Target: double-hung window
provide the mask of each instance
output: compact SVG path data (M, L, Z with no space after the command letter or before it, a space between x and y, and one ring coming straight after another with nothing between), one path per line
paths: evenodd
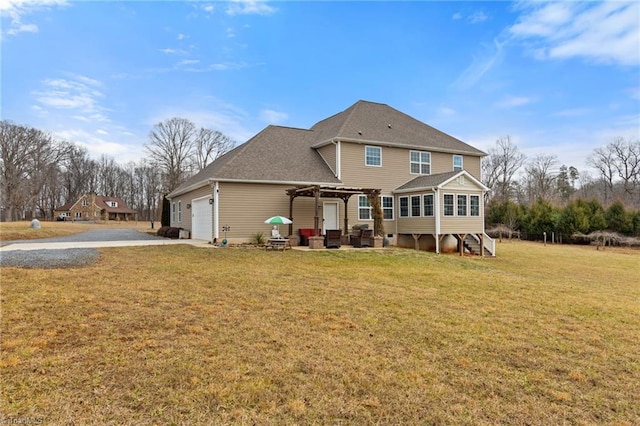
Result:
M424 194L423 197L423 215L426 216L433 216L434 214L434 195L432 194Z
M480 196L478 195L470 195L470 216L480 216Z
M400 206L400 217L408 217L409 215L409 197L405 196L399 198Z
M421 209L420 207L421 199L420 195L415 195L411 196L411 216L413 217L417 217L421 216Z
M393 197L391 196L382 196L381 198L383 214L383 219L386 220L393 220L394 218L394 214Z
M455 171L459 171L463 170L463 156L461 155L453 155L453 170Z
M460 216L467 216L467 195L457 195L457 215Z
M358 216L359 220L372 220L371 211L371 207L368 199L366 195L359 195L358 202Z
M365 146L365 162L366 166L375 166L380 167L382 166L381 151L382 151L381 147L369 146Z
M175 222L176 220L176 202L172 203L172 222Z
M444 194L443 197L443 212L444 216L454 216L454 195L452 194Z
M410 173L417 174L430 175L430 153L421 151L410 151Z

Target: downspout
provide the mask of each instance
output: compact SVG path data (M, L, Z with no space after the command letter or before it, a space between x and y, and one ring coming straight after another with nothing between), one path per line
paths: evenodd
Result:
M440 237L439 239L440 231L440 199L439 192L438 188L434 188L434 197L435 231L436 231L435 240L436 253L439 254L440 252Z
M213 190L213 217L214 221L213 226L214 231L213 232L213 237L216 242L219 237L219 182L215 181L212 186Z
M341 145L340 140L332 139L332 144L334 144L336 148L336 156L335 173L336 177L340 180L341 180Z

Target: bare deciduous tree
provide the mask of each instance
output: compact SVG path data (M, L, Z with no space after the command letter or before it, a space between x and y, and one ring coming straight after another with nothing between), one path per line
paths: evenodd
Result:
M200 128L194 141L193 158L195 173L203 169L211 162L230 150L234 145L234 141L219 131L210 129Z
M515 173L523 166L526 157L511 141L509 136L505 136L498 139L495 147L488 151L489 156L484 158L482 164L483 179L486 185L492 189L492 196L502 200L510 200Z
M26 126L17 125L9 121L3 120L0 124L0 164L2 203L7 209L5 217L8 221L18 219L18 213L22 213L23 218L27 211L34 213L39 208L43 208L37 205L41 191L48 180L52 179L59 163L68 149L68 144L59 144L54 142L50 135L36 129Z
M557 178L557 174L553 172L553 168L557 162L557 157L554 155L538 155L529 162L525 168L526 174L524 178L526 183L527 193L531 202L542 200L547 202L551 201L555 194L555 182Z
M149 135L150 142L145 147L152 159L162 170L164 177L164 181L165 191L169 191L174 189L185 180L189 165L188 163L193 152L193 142L196 132L196 127L192 122L186 119L174 117L163 122L157 123Z

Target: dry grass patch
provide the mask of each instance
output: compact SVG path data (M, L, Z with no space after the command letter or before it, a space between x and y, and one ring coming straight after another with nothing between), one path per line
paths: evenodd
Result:
M199 249L187 246L103 249L98 264L82 269L54 270L2 269L2 414L13 417L42 417L50 424L194 424L503 424L639 424L640 356L637 337L640 330L639 252L509 242L500 245L498 259L443 256L407 250L272 253L254 249Z

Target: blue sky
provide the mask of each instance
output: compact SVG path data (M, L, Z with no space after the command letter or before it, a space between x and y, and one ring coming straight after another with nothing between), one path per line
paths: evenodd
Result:
M1 118L52 132L54 136L86 146L95 159L105 152L120 162L137 161L146 156L143 147L154 124L175 116L187 118L202 126L219 130L242 143L270 123L306 128L362 99L387 104L485 151L501 136L508 135L526 155L556 154L560 162L584 170L588 153L616 137L640 137L640 2L528 2L274 1L139 1L69 2L54 0L0 0L1 22Z

